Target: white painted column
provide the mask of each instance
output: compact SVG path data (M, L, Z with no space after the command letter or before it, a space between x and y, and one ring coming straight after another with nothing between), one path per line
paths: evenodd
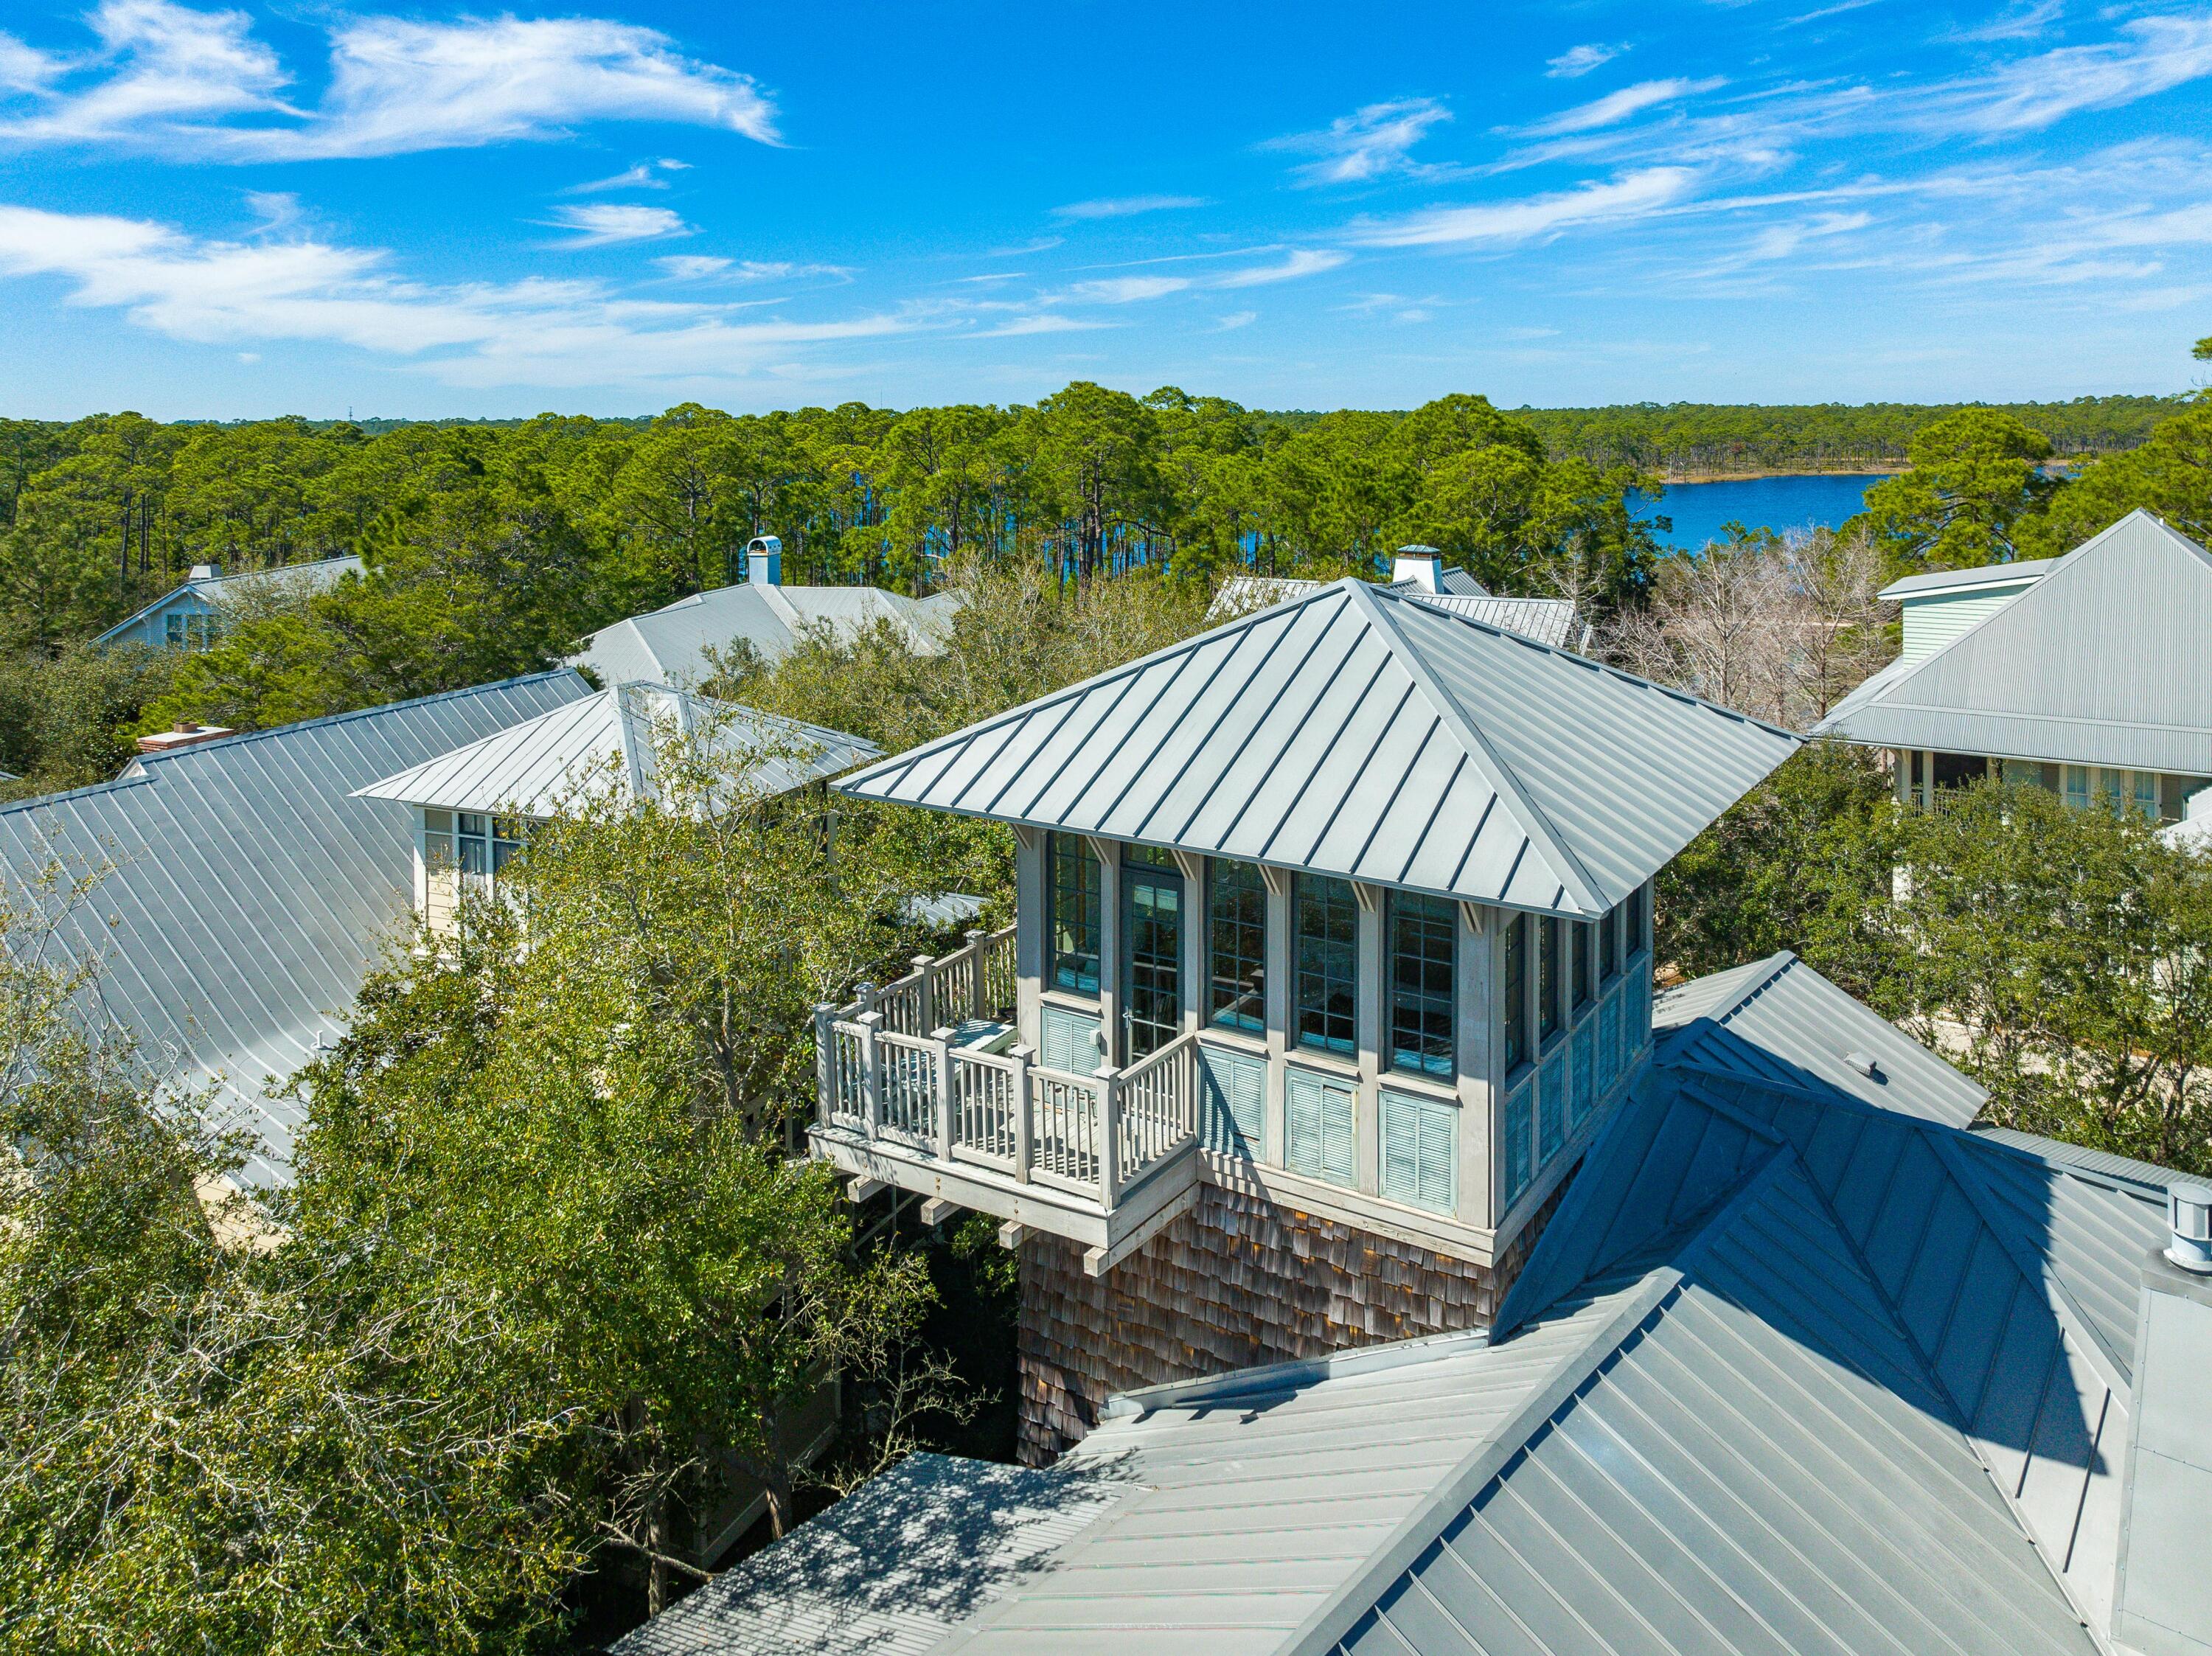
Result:
M1295 1041L1291 1025L1294 986L1293 910L1292 890L1295 877L1288 871L1264 865L1261 871L1267 885L1265 970L1265 1015L1267 1060L1262 1159L1273 1166L1283 1166L1285 1157L1285 1056Z
M1206 880L1206 859L1200 855L1178 852L1173 853L1184 881L1180 980L1182 1017L1181 1028L1187 1032L1201 1028L1206 1019L1209 970L1208 897Z
M1032 828L1015 828L1017 1021L1018 1040L1034 1052L1041 1045L1041 993L1049 967L1048 910L1044 831Z
M1089 841L1099 861L1101 875L1100 919L1099 999L1106 1048L1101 1062L1120 1068L1127 1065L1127 1040L1122 1020L1121 974L1125 941L1122 935L1122 880L1119 842L1093 837Z
M1457 1217L1468 1225L1487 1228L1493 1224L1492 1168L1499 1134L1502 1099L1496 1067L1502 1041L1503 1011L1494 990L1502 972L1502 913L1477 904L1458 904L1456 1071L1461 1108L1458 1140Z
M1358 1081L1355 1098L1355 1187L1365 1193L1379 1194L1381 1163L1378 1081L1385 1062L1383 1049L1387 1038L1388 993L1384 931L1386 891L1380 886L1357 882L1352 885L1358 901L1356 1037Z

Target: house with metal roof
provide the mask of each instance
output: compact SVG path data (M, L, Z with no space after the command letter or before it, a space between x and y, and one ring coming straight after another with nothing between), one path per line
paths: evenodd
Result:
M696 688L716 671L709 652L725 655L741 644L772 662L788 652L805 632L818 628L843 641L884 624L918 654L939 652L961 600L957 593L944 592L917 599L872 586L785 585L781 579L780 541L762 536L750 543L746 581L684 597L659 610L617 622L588 636L573 664L586 668L604 686L635 679Z
M2203 1374L2212 1354L2212 1195L2148 1165L1971 1124L1976 1089L1787 955L1682 987L1657 1003L1653 1055L1591 1140L1585 1162L1489 1326L1132 1390L1105 1401L1096 1429L1047 1471L917 1455L625 1637L616 1656L1219 1653L1219 1656L1972 1656L2212 1652L2212 1583L2200 1556L2212 1460Z
M1082 1437L1109 1391L1402 1334L1455 1330L1485 1322L1569 1171L1645 1061L1650 1039L1650 880L1686 843L1797 747L1794 735L1410 595L1349 579L1271 607L868 768L836 785L852 796L1008 823L1017 840L1016 925L817 1016L821 1102L812 1145L867 1189L885 1186L1000 1218L1022 1258L1024 1453L1042 1460Z
M659 684L622 683L586 696L357 788L351 797L402 804L413 814L416 849L413 886L416 910L436 929L455 923L463 889L494 892L506 864L525 842L532 826L606 800L621 803L661 797L663 773L672 764L712 779L719 798L692 800L693 809L720 810L818 783L880 755L876 746L860 738Z
M226 574L218 563L192 565L184 583L92 640L90 647L101 652L123 646L204 649L214 643L231 620L257 605L301 599L333 587L348 576L361 577L366 567L358 556L347 556Z
M1557 648L1580 651L1586 646L1591 630L1571 599L1493 596L1466 570L1447 567L1436 549L1409 545L1395 553L1388 590L1419 597L1466 618L1521 634ZM1310 594L1326 583L1295 579L1243 575L1226 579L1216 591L1208 618L1218 622Z
M115 782L0 805L0 877L14 901L61 905L59 942L102 959L100 1013L131 1034L143 1061L179 1090L208 1091L218 1118L249 1130L258 1147L244 1176L262 1186L283 1182L301 1110L282 1083L341 1031L380 943L406 917L416 849L413 815L404 804L358 796L361 786L589 697L589 685L566 670L140 755ZM73 906L64 902L70 886L98 877Z
M2053 790L2077 809L2098 804L2172 823L2188 815L2188 798L2212 784L2212 555L2148 513L2138 509L2061 558L1907 577L1880 595L1903 604L1903 653L1840 702L1814 733L1882 749L1891 755L1899 800L1927 806L1938 791L1990 773Z

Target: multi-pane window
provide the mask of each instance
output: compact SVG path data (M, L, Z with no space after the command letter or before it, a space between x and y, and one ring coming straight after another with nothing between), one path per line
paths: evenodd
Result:
M481 891L491 889L498 876L520 848L524 829L516 819L461 811L454 816L458 865L467 888Z
M1054 833L1049 837L1048 892L1053 956L1053 984L1060 989L1096 994L1099 986L1101 871L1097 858L1087 840L1079 835Z
M1592 974L1593 955L1591 945L1594 925L1583 923L1572 923L1572 962L1571 977L1573 1004L1577 1010L1588 1004L1592 996Z
M1560 924L1556 919L1547 917L1539 921L1538 1036L1540 1043L1555 1032L1559 1024Z
M1632 960L1643 950L1645 926L1645 908L1647 888L1639 886L1626 899L1625 950L1627 957Z
M2157 773L2146 772L2131 773L2133 804L2136 811L2148 820L2156 822L2160 816L2159 779Z
M1528 933L1532 922L1527 914L1516 914L1506 926L1503 991L1504 1066L1508 1073L1527 1061L1529 1054L1528 998Z
M1617 907L1599 923L1600 947L1600 968L1601 980L1609 982L1619 971L1620 958L1619 934L1620 913Z
M1455 1072L1454 1048L1456 905L1448 900L1418 894L1397 893L1389 901L1390 1063L1398 1069L1448 1077Z
M1329 877L1300 874L1295 884L1297 1038L1301 1046L1349 1055L1356 1050L1358 902L1349 882Z
M2091 767L2069 765L2064 767L2064 803L2073 810L2087 810L2091 798Z
M1209 963L1208 1017L1214 1025L1257 1033L1265 1029L1265 992L1267 887L1261 870L1256 864L1216 858L1210 864L1207 912Z
M1166 1045L1180 1032L1183 884L1170 854L1138 855L1149 848L1132 846L1124 859L1124 987L1130 1059L1142 1058Z

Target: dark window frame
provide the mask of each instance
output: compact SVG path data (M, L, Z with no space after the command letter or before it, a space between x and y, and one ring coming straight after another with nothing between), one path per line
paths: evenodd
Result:
M1349 1057L1358 1052L1358 1010L1359 1003L1358 901L1351 883L1338 877L1301 873L1296 877L1293 891L1294 1004L1292 1022L1295 1044L1303 1048ZM1317 917L1327 929L1317 936L1309 922Z
M1560 1003L1562 952L1559 919L1547 915L1539 921L1538 956L1538 1004L1537 1036L1540 1047L1559 1032L1563 1022Z
M1207 1021L1210 1026L1248 1033L1264 1033L1267 1024L1266 980L1268 936L1268 887L1259 864L1228 858L1208 858L1206 872ZM1224 875L1236 884L1229 895L1243 911L1231 915L1224 913Z
M1093 847L1083 835L1054 832L1048 835L1045 876L1047 944L1050 954L1050 987L1073 993L1096 996L1099 993L1101 944L1103 941L1103 868ZM1072 947L1062 948L1065 910L1073 899L1085 910L1067 932ZM1063 848L1072 849L1073 857L1063 858Z
M1402 1072L1449 1078L1456 1072L1455 1044L1457 1017L1457 905L1453 901L1415 893L1391 893L1387 905L1385 937L1389 1000L1387 1053L1389 1067Z
M1530 916L1516 913L1506 925L1502 985L1504 1071L1509 1074L1529 1063L1531 1058L1528 999L1528 988Z

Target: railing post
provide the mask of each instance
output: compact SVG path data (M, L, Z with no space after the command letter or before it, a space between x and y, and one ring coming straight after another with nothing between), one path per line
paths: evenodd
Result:
M1033 1155L1034 1132L1030 1065L1034 1055L1031 1048L1018 1045L1009 1052L1014 1065L1012 1074L1012 1102L1015 1131L1015 1177L1018 1183L1029 1183Z
M1118 1136L1121 1107L1120 1071L1110 1065L1098 1070L1094 1078L1097 1089L1100 1140L1097 1149L1102 1206L1109 1212L1117 1204L1121 1177Z
M936 973L931 956L917 955L910 962L918 975L916 995L917 1006L915 1034L920 1034L934 1030L937 1025L934 993Z
M986 932L979 928L969 928L963 932L968 943L969 983L967 1013L968 1017L980 1020L988 1017L991 1010L987 1002L987 971L985 945Z
M860 1028L864 1121L866 1136L872 1143L879 1137L881 1126L882 1081L880 1049L877 1037L882 1020L880 1012L872 1010L863 1013L856 1021Z
M940 1159L950 1161L955 1137L955 1089L952 1071L951 1040L955 1032L946 1026L933 1028L931 1034L934 1089L936 1152Z
M836 1036L833 1026L835 1009L830 1003L816 1003L813 1010L815 1035L817 1045L817 1117L825 1125L833 1124L836 1089Z

